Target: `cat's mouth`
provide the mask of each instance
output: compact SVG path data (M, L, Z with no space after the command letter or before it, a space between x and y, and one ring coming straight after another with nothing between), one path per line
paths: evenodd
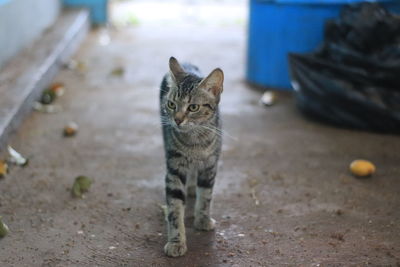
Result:
M179 132L188 132L192 131L195 127L194 125L190 125L186 124L182 125L181 123L181 125L177 125L175 122L174 125L173 125L176 131L177 130Z

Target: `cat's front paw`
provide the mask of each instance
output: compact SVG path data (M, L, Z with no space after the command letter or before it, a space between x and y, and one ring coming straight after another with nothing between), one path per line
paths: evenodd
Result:
M184 242L169 242L165 245L164 250L165 254L170 257L177 257L182 256L186 253L187 249L186 243Z
M194 225L194 226L197 230L204 231L210 231L214 229L215 227L216 221L212 218L207 217L204 217L200 218L195 218Z

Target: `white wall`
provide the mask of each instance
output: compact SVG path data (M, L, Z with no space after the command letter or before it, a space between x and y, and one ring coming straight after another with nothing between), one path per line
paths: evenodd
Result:
M8 60L22 49L26 47L39 37L45 29L52 25L58 16L61 8L61 1L59 0L0 0L0 67L2 67Z

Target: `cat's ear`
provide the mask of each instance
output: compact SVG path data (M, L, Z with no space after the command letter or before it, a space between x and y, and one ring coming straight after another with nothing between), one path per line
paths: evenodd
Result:
M176 58L172 57L170 57L169 61L169 65L170 71L175 82L179 82L186 74L182 67L181 66Z
M216 97L219 99L219 97L223 90L223 85L224 75L223 71L219 68L216 68L205 78L200 82L199 87L205 89L205 90L210 92Z

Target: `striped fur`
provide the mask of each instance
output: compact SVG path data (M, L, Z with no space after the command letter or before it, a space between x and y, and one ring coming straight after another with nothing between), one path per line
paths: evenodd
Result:
M213 230L215 222L210 216L210 207L213 187L217 170L217 164L221 149L221 135L218 105L222 90L223 74L220 69L215 69L207 78L202 78L198 68L192 65L180 65L175 58L170 58L170 71L163 79L160 92L160 108L167 172L165 180L166 184L166 192L168 231L168 241L164 249L166 255L174 257L181 256L187 251L184 221L184 212L187 195L196 194L195 215L194 225L197 230ZM194 112L190 111L189 105L197 104L198 110Z

